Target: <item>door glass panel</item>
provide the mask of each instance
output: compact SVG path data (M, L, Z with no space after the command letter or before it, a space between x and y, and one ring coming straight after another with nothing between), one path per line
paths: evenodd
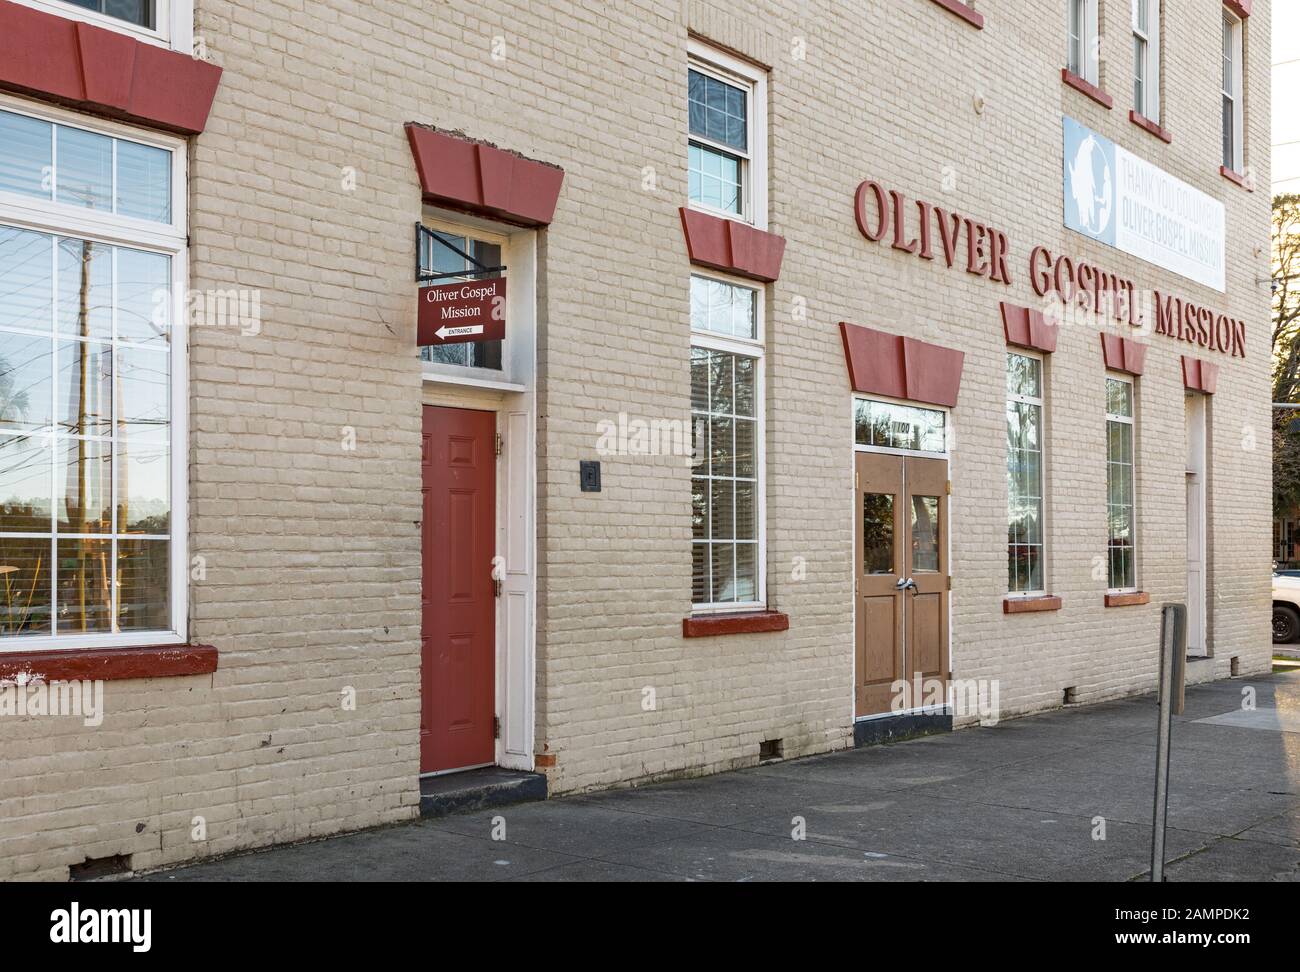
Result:
M911 497L911 548L913 572L937 572L939 568L940 525L939 520L939 497L917 495Z
M894 504L895 498L892 494L863 493L863 574L894 574Z

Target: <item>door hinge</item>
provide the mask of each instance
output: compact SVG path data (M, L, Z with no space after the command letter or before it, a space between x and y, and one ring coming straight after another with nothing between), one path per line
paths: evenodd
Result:
M952 481L948 480L946 483L946 494L950 496L953 494L953 490Z
M493 727L493 739L500 739L501 721L499 716L494 716Z
M495 435L495 455L499 457L503 454L504 442L503 435L498 431Z
M499 598L502 596L503 590L503 581L499 578L493 577L493 583L494 597Z
M946 577L946 590L951 592L952 588L952 578L950 575Z

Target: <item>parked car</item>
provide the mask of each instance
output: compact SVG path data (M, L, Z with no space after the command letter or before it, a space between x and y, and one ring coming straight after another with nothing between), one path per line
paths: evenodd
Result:
M1300 571L1275 571L1272 580L1272 594L1273 606L1272 623L1273 643L1282 644L1294 642L1300 637Z

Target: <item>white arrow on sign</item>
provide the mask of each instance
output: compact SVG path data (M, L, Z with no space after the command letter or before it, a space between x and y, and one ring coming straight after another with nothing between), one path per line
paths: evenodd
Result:
M484 325L472 325L453 327L441 326L435 333L440 340L445 340L450 336L458 336L482 334L484 330Z

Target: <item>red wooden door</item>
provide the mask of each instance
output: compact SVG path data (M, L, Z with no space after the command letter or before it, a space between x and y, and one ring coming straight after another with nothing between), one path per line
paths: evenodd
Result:
M422 638L421 773L493 763L495 759L494 726L495 596L491 565L495 552L495 416L488 412L427 406L423 407Z

